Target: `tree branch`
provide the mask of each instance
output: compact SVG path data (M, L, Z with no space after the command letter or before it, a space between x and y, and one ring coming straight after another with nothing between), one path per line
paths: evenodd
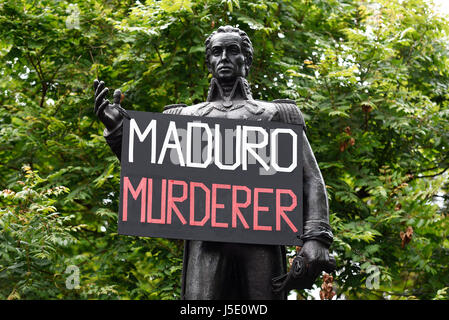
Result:
M413 178L430 178L438 176L444 174L448 169L449 171L449 167L446 168L440 172L436 174L430 175L416 176Z

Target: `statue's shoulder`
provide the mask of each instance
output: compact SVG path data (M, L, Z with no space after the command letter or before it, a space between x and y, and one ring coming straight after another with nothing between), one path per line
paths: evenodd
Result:
M276 112L275 116L273 117L273 121L278 121L286 123L303 125L304 129L306 128L304 118L299 108L294 100L286 99L275 99L271 103Z
M201 110L206 107L211 103L209 102L203 102L188 106L185 110L185 114L190 115L199 116L203 115L202 114Z
M181 114L184 108L188 107L187 106L186 104L171 104L164 107L163 112L165 114Z
M198 111L209 104L209 102L203 102L196 104L192 105L180 104L175 104L169 105L164 107L163 113L167 114L186 115L196 115Z

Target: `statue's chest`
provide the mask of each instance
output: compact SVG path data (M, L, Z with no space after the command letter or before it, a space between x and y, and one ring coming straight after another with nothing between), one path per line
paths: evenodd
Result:
M198 106L197 108L191 109L187 112L182 114L197 116L201 116L221 118L246 120L265 121L270 121L273 116L273 110L261 102L256 102L252 100L243 100L241 101L234 101L226 103L221 101L207 102Z

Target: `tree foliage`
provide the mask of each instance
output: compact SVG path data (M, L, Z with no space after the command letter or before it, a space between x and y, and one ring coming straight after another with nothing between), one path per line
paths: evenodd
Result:
M17 299L91 298L106 299L179 299L183 241L117 236L118 190L121 166L102 138L102 127L93 114L92 80L103 79L109 88L119 88L126 94L122 105L127 109L158 112L167 104L182 102L192 104L205 100L209 81L204 61L204 39L218 26L226 24L237 25L248 33L255 47L254 62L249 76L254 98L266 100L285 98L295 99L306 119L309 138L325 179L330 201L331 221L335 237L331 250L336 255L338 267L334 283L337 297L365 299L447 299L449 283L449 192L449 97L448 93L449 76L448 20L434 14L427 1L284 0L280 1L209 0L112 1L2 0L0 6L0 191L0 298ZM80 282L78 288L68 289L66 268L72 265L79 268ZM369 281L379 274L378 282ZM304 298L311 292L299 292Z

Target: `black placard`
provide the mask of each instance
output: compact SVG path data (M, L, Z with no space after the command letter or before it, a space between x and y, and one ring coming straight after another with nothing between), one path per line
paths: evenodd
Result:
M238 120L206 117L182 116L145 112L129 111L132 120L125 119L123 127L120 198L118 230L119 234L180 239L246 243L289 245L302 245L299 236L303 233L302 150L302 126L277 122Z

